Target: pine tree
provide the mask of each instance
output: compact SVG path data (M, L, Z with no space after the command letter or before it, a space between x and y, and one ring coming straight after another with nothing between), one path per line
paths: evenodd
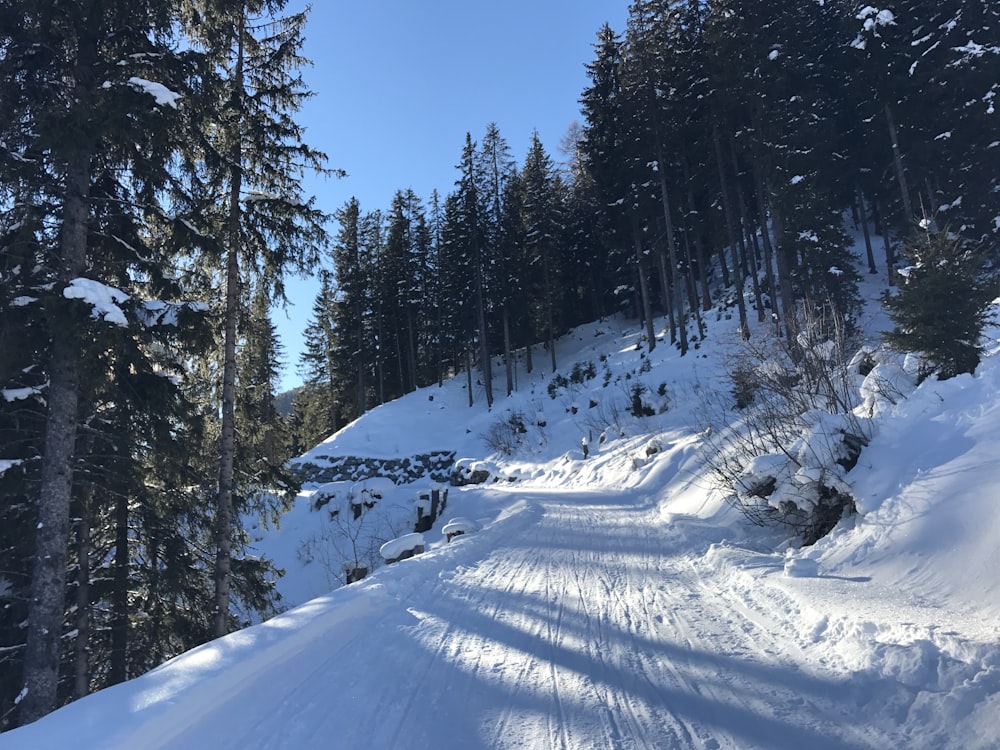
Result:
M567 198L565 239L567 250L569 287L576 291L576 305L569 325L576 325L605 317L616 309L611 280L616 277L613 236L614 229L607 210L601 205L595 181L589 170L585 148L585 130L575 121L569 128L562 144L562 150L569 158L566 174L568 194Z
M945 232L935 232L925 229L917 241L909 246L908 254L912 263L903 273L903 280L897 295L885 298L885 306L897 328L884 336L888 343L901 351L919 352L927 360L922 376L935 372L940 380L975 371L982 354L981 335L989 320L988 309L997 292L997 276L984 271L984 253L971 248L967 242Z
M621 88L619 74L622 42L607 23L598 32L595 46L595 60L585 65L591 84L585 88L580 99L581 109L584 119L579 140L580 159L587 179L574 181L577 188L586 186L588 195L583 203L593 205L594 214L601 221L596 230L601 243L596 246L606 248L606 252L595 258L593 274L597 277L603 267L611 289L605 291L610 309L615 309L629 303L618 298L620 290L628 287L629 254L616 251L623 228L620 212L612 209L622 198L618 172L618 152L621 146ZM575 195L581 195L578 188Z
M441 236L438 245L438 266L436 302L439 313L439 349L452 364L452 371L456 373L468 364L468 353L475 337L477 328L475 300L469 293L470 282L474 276L471 244L468 240L469 222L465 210L466 204L455 191L445 199L441 220ZM471 389L469 394L470 406L474 402Z
M653 194L649 189L656 184L657 214L649 214L648 222L655 216L655 225L663 228L656 233L663 237L667 253L657 252L663 306L670 322L671 342L677 344L682 355L687 352L687 312L681 287L683 270L687 262L681 255L675 228L676 184L679 180L678 156L684 149L679 124L674 116L678 106L671 95L679 82L674 78L673 61L666 55L671 48L674 20L669 3L658 0L638 0L631 5L623 71L623 87L629 101L630 125L637 148L631 159L638 204Z
M45 386L44 434L37 444L39 460L31 465L30 492L36 499L28 513L34 562L26 595L28 628L23 662L24 688L20 720L31 721L56 707L58 682L78 441L86 437L79 427L90 402L87 367L104 353L92 334L110 325L136 326L123 293L113 291L110 281L128 276L137 288L156 280L160 251L149 245L139 226L159 213L158 198L166 183L166 166L176 134L176 94L182 86L181 59L171 45L173 4L105 2L72 2L51 6L14 1L3 5L6 23L0 67L0 128L3 198L21 224L4 227L5 256L10 241L20 256L37 251L38 264L12 274L15 285L42 283L30 294L11 297L15 303L31 297L30 311L37 316L40 347L14 354L12 359L39 356L32 364ZM98 310L87 304L97 289L120 304Z
M360 204L353 198L333 215L340 226L332 246L333 274L338 298L331 310L333 329L337 332L333 357L333 378L345 395L345 418L350 419L358 417L368 408L369 390L372 380L374 336L370 329L372 285L370 274L372 263L362 242L362 220ZM324 306L329 307L331 301L325 301Z
M488 249L485 243L484 221L481 191L481 178L475 144L467 132L459 167L461 176L456 186L461 225L461 240L466 246L466 254L470 260L472 277L480 368L488 407L492 407L493 401L491 352L487 324L489 264Z
M396 192L390 210L385 249L381 262L380 274L383 286L375 293L384 300L384 310L387 316L385 326L397 365L397 377L391 391L390 399L411 391L421 385L419 363L421 359L418 330L424 313L427 279L427 257L430 251L425 231L425 221L422 203L412 190Z
M214 239L214 248L221 256L224 273L222 359L221 424L216 512L214 633L221 636L229 631L234 539L238 537L239 520L234 511L234 494L241 493L234 470L237 456L236 405L238 375L239 319L249 297L244 290L259 288L270 297L283 299L283 275L288 269L305 268L325 240L324 217L302 193L302 180L306 170L324 172L325 156L304 144L302 127L292 118L309 94L298 72L305 62L300 53L305 13L282 16L285 0L192 0L187 7L186 29L195 48L204 51L207 60L199 103L201 118L187 168L197 189L190 190L206 226L199 226L200 234Z
M595 61L586 67L592 84L583 91L581 102L586 121L582 146L586 162L602 210L613 216L614 230L620 246L634 248L633 256L624 253L612 264L620 270L615 289L619 290L637 286L626 281L631 273L637 278L642 317L646 323L646 334L651 348L655 347L651 308L642 243L642 229L636 190L639 185L630 175L627 166L633 162L632 151L635 141L630 129L628 102L622 79L623 43L606 23L598 33Z
M553 373L557 369L555 338L562 330L562 277L563 271L561 254L562 206L553 163L543 147L536 131L533 136L521 174L521 210L524 229L524 243L531 271L528 283L529 297L536 332L545 336Z
M504 233L505 201L509 194L507 189L516 172L516 166L508 145L495 123L489 123L478 153L478 170L482 183L478 193L483 204L485 263L486 272L488 277L486 285L492 304L499 316L499 326L502 333L506 383L506 392L509 396L514 388L512 341L513 310L516 304L513 292L517 285L517 249L515 239Z
M336 355L340 335L345 332L337 328L338 314L331 273L325 270L320 273L321 285L313 304L311 317L304 333L304 349L300 359L300 373L303 377L304 390L296 396L295 411L301 421L299 426L300 438L296 443L301 451L324 439L339 429L342 407L341 400L346 397L338 380Z

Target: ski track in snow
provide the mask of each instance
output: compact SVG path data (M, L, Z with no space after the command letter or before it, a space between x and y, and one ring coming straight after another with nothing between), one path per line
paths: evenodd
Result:
M237 680L228 673L199 692L201 714L168 736L159 726L130 739L144 747L182 750L211 741L214 748L431 748L733 748L862 748L890 746L897 738L855 725L854 691L843 674L801 671L810 660L767 614L753 609L734 591L719 594L716 581L703 580L681 517L666 526L650 503L633 491L614 494L537 492L524 496L530 510L504 529L501 543L472 557L445 553L399 564L421 569L384 577L379 586L395 599L350 622L335 618L327 631L320 621L246 679L258 705L271 705L269 714L246 717ZM368 650L355 647L361 638L387 644L380 660L398 665L396 679L386 680L385 670L366 670ZM454 545L458 553L463 545L477 545L474 537ZM454 556L472 562L448 568Z

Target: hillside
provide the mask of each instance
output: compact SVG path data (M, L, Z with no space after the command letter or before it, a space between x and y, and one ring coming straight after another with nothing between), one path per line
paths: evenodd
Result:
M725 311L709 314L707 337L684 358L665 341L647 353L634 320L614 319L579 328L557 343L558 373L518 370L518 390L488 411L475 384L472 409L464 376L373 410L297 460L312 479L278 530L257 529L256 549L288 571L278 585L290 610L274 619L202 646L131 682L103 691L2 737L4 750L51 748L516 748L1000 748L1000 508L994 493L1000 482L1000 330L991 328L989 353L975 375L907 385L905 362L883 356L898 375L899 396L872 409L870 443L846 478L859 508L816 545L799 548L787 532L755 528L726 502L705 470L718 434L740 421L740 411L713 407L730 396L722 365L736 347L735 322ZM354 524L350 507L366 488L346 473L398 473L432 455L490 475L487 483L448 488L448 507L425 537L427 552L374 571L360 582L340 587L345 559L376 560L377 542L412 531L419 492L445 488L439 477L384 489ZM871 314L862 323L873 338L885 323L876 304L885 280L866 276L863 288ZM446 543L441 527L452 518L468 518L470 533ZM628 413L637 382L650 417Z

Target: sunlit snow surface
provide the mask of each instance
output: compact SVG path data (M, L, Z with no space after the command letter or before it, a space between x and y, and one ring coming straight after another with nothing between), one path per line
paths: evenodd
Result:
M327 594L335 572L301 553L303 543L330 528L328 506L315 510L308 490L277 531L260 531L258 548L289 571L280 585L290 612L187 653L145 676L79 701L32 725L1 736L3 750L54 748L406 748L994 748L1000 746L1000 364L995 340L977 375L925 383L894 405L866 394L875 437L848 478L863 511L812 548L790 549L779 536L752 528L722 500L703 471L706 425L703 393L728 391L719 363L733 343L736 320L711 313L708 339L683 358L663 340L649 356L638 350L638 324L618 319L579 329L557 346L560 372L567 376L575 363L594 362L597 377L549 395L548 354L537 349L533 375L519 368L516 394L505 398L502 367L495 369L496 404L487 413L481 385L470 410L464 376L374 410L312 451L309 457L356 455L375 458L453 449L459 458L486 459L516 481L450 490L447 512L424 537L429 551ZM665 382L669 411L610 429L608 405L638 379L654 391ZM519 412L531 426L514 457L491 456L482 435L509 412ZM470 532L446 545L440 528L453 517L468 520ZM874 302L882 291L881 277L865 277L863 293ZM891 373L900 390L913 389L902 361ZM875 307L865 326L874 332L886 323ZM416 492L403 486L396 502L413 505Z

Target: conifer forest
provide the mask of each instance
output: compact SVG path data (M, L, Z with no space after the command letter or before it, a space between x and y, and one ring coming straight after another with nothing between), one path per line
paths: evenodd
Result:
M920 349L947 375L975 370L984 308L995 296L1000 232L1000 4L989 0L886 0L882 8L856 0L632 0L626 29L597 28L580 102L582 115L558 145L535 138L521 160L493 123L455 145L455 184L425 197L400 189L389 206L319 206L303 185L312 173L338 177L337 158L310 147L296 115L310 93L301 76L308 13L289 13L283 0L0 0L0 626L0 731L33 721L67 702L148 671L170 657L279 611L272 565L246 551L248 518L275 522L300 485L286 462L369 409L448 377L476 380L487 405L517 389L513 361L555 371L555 339L574 326L625 311L644 329L644 346L697 351L707 310L729 306L745 331L758 320L793 340L805 310L849 326L859 305L847 227L863 230L869 268L888 270L901 291L887 302L900 345ZM285 279L304 272L321 278L299 366L304 382L288 415L275 407L282 348L270 316L285 301Z

